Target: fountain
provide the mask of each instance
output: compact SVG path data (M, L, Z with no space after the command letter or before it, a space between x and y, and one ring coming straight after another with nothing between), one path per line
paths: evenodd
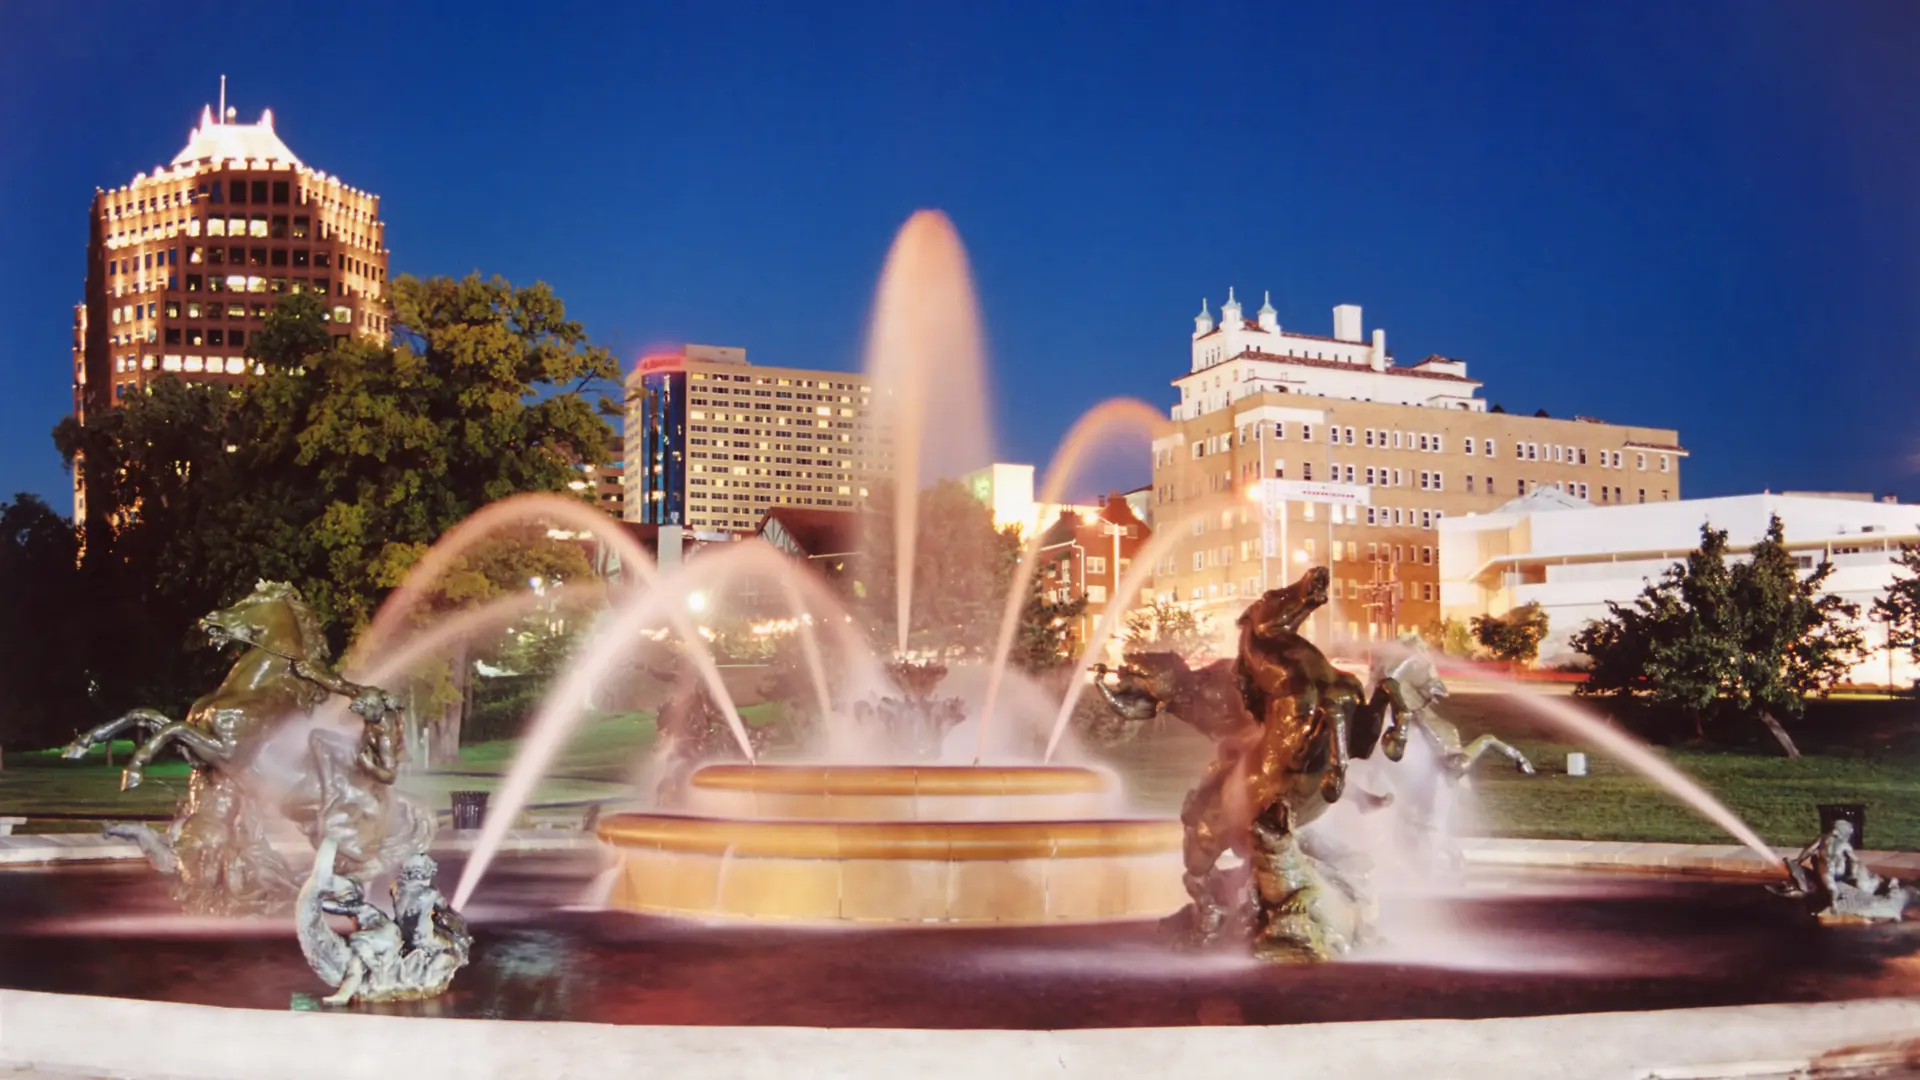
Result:
M1131 1028L1607 1012L1804 997L1812 985L1849 997L1912 993L1911 970L1881 963L1895 947L1860 934L1815 948L1752 884L1540 875L1472 891L1440 814L1479 754L1513 749L1461 738L1433 710L1446 688L1423 661L1382 651L1368 686L1335 669L1295 629L1325 594L1324 570L1249 603L1238 656L1195 665L1169 653L1130 653L1117 668L1095 663L1124 610L1189 521L1170 521L1135 558L1083 658L1095 677L1042 688L1007 665L1021 598L1040 558L1028 543L984 667L935 649L909 652L912 555L904 554L893 650L877 656L818 577L762 543L726 544L665 575L611 519L565 497L529 495L497 503L441 540L389 600L342 670L310 666L297 720L239 773L208 756L175 831L140 834L173 869L181 901L222 921L183 919L109 870L66 873L57 911L0 884L0 991L71 990L76 1013L108 994L160 999L169 1019L210 1034L150 1041L118 1057L120 1040L94 1040L86 1052L113 1070L202 1075L187 1051L264 1027L311 968L342 999L453 1017L667 1025L740 1023L838 1028L862 1048L882 1036L854 1028L1110 1028L1096 1037L1118 1048ZM603 607L587 644L545 695L481 833L435 850L460 879L450 900L435 891L417 806L383 781L402 749L386 687L423 659L558 599ZM869 367L905 437L894 549L917 550L912 500L925 467L935 403L963 429L941 452L984 437L979 332L964 257L944 218L920 215L903 232L877 299ZM511 830L598 695L662 639L680 649L654 765L663 778L550 854L515 853ZM772 582L798 635L818 740L785 757L745 722L688 606L748 576ZM462 550L499 525L533 521L592 533L617 550L629 584L615 590L574 582L546 597L508 596L421 628L410 613ZM1171 713L1213 744L1179 821L1149 812L1072 738L1068 722L1087 687L1134 721ZM1895 918L1908 907L1908 887L1870 874L1839 830L1794 859L1785 891L1827 920ZM1529 698L1530 707L1643 773L1782 869L1751 829L1656 754L1562 700ZM1094 444L1116 434L1159 436L1159 410L1115 400L1081 418L1047 470L1043 499L1061 498ZM270 814L299 822L317 852L304 876L280 862L255 826ZM368 1041L386 1048L433 1025L336 1015L278 1030L311 1039L363 1019L384 1024ZM1405 822L1413 849L1345 846L1354 822ZM1395 937L1393 875L1415 876L1420 933ZM226 914L293 906L299 951L282 923L231 921ZM724 1029L695 1072L760 1043ZM1674 1021L1666 1044L1689 1047L1717 1024ZM21 1021L0 1032L0 1066L21 1041L42 1027ZM435 1052L451 1062L484 1026L465 1024ZM368 898L380 873L398 873L391 913ZM496 1041L461 1058L469 1075L507 1066L483 1058ZM1859 1009L1822 1020L1878 1037ZM339 1061L318 1045L304 1074L332 1075ZM109 1029L124 1020L92 1014L57 1031ZM122 722L166 734L167 718L139 713ZM594 909L563 908L593 879ZM1741 1027L1753 1044L1792 1023ZM1246 958L1347 964L1253 967ZM1242 509L1229 493L1203 513ZM236 1026L231 1006L259 1010Z

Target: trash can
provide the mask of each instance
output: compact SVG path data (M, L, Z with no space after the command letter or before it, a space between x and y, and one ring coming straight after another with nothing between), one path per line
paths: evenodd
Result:
M1824 836L1836 820L1844 819L1850 821L1853 826L1853 837L1851 842L1857 849L1865 850L1866 846L1864 829L1866 805L1859 803L1842 803L1838 804L1817 804L1820 827L1820 834Z
M488 799L488 791L455 791L451 793L452 813L452 822L454 830L476 830L482 828L484 824Z

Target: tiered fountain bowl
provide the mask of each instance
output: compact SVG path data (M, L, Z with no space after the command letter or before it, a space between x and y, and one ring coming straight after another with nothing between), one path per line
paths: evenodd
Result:
M1108 772L1078 767L710 765L693 774L685 814L627 813L602 818L597 832L616 870L608 905L635 913L825 923L922 923L967 925L1026 925L1158 918L1183 906L1179 822L1121 817L1119 780Z

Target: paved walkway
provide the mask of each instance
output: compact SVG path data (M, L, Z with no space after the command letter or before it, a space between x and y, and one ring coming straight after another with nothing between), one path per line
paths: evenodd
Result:
M0 836L0 866L139 860L145 858L136 844L95 834L65 833L53 834ZM515 830L508 833L503 850L518 852L555 851L593 848L598 844L591 835L573 828ZM442 829L435 838L432 850L448 852L470 851L478 841L479 831L458 831ZM310 854L313 848L304 835L274 837L274 847L286 855Z

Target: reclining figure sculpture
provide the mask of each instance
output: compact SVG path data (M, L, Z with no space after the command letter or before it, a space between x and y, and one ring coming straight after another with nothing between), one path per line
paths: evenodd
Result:
M1845 818L1837 818L1819 838L1786 863L1789 882L1773 887L1779 894L1803 901L1808 911L1824 923L1900 921L1915 898L1915 890L1894 878L1882 878L1863 863L1853 847L1854 824Z

